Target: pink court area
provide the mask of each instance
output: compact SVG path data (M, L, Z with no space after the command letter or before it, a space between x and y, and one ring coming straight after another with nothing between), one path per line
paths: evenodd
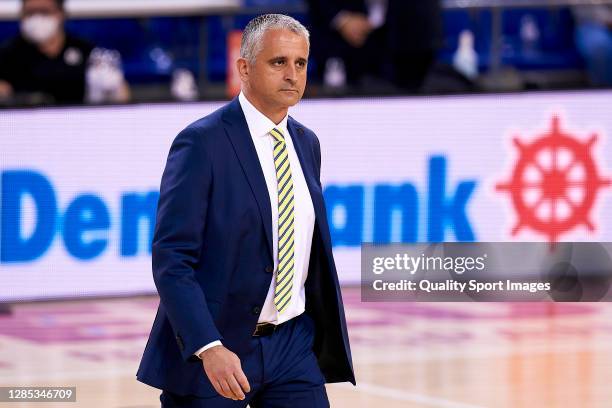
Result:
M358 387L347 384L332 384L327 387L332 407L430 407L453 408L500 407L612 407L612 304L601 303L362 303L359 288L345 287L343 292ZM80 300L13 304L11 314L0 315L0 386L77 386L77 403L0 403L0 407L104 407L141 408L159 406L158 391L136 381L135 374L154 316L158 298L146 297Z

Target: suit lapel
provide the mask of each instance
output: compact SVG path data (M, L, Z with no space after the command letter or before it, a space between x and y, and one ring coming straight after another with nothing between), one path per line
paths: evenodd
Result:
M314 172L314 163L311 158L309 150L312 148L305 143L304 130L298 125L296 125L293 119L289 117L287 126L293 142L308 187L315 211L316 219L320 221L324 220L325 208L322 196L322 193L318 185Z
M223 120L225 124L226 133L235 151L256 200L266 235L270 256L273 257L271 207L269 196L265 179L245 118L239 103L238 98L234 98L223 114ZM326 225L325 208L321 191L315 178L314 166L306 139L303 135L305 131L290 118L287 124L312 200L316 218L325 230Z
M273 259L271 207L269 195L264 175L248 127L247 123L239 103L238 98L234 98L223 115L223 120L225 123L226 133L234 149L257 202L265 231L270 255Z

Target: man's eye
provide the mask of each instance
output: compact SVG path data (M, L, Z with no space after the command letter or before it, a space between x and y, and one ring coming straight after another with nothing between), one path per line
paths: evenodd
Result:
M284 61L282 60L277 60L273 62L273 65L278 66L280 66L284 64Z
M301 61L297 63L298 66L302 68L306 66L306 63L302 61Z

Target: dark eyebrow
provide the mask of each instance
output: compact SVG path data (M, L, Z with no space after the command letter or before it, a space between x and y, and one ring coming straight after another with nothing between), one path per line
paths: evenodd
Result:
M274 62L280 60L287 60L287 57L285 56L276 56L271 58L267 61L272 62ZM300 57L301 58L297 58L297 62L300 62L307 63L307 59Z

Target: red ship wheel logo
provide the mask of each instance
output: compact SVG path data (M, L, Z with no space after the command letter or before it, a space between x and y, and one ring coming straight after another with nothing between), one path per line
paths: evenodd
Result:
M590 232L595 228L588 216L595 202L598 190L611 184L611 179L600 178L591 150L597 139L597 135L593 133L586 142L582 143L560 129L559 118L554 115L550 131L542 135L530 144L525 144L516 137L512 140L519 151L519 158L514 168L510 181L497 184L496 190L509 192L519 219L512 231L514 237L522 228L529 228L548 237L550 242L556 242L560 235L571 230L580 225L586 226ZM562 164L560 159L562 155L566 163ZM532 200L525 200L528 195ZM541 158L547 156L547 161Z

